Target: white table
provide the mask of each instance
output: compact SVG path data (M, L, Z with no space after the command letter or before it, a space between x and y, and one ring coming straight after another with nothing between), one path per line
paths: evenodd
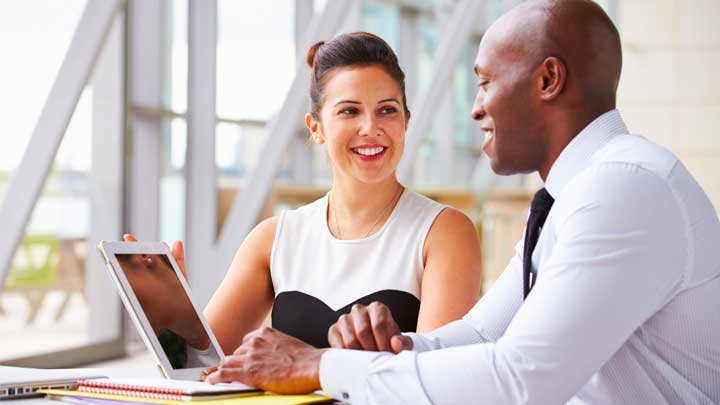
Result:
M148 368L88 368L83 370L89 373L103 375L113 378L158 378L163 376L158 369ZM52 400L44 398L26 398L28 399L23 399L0 401L0 405L38 405L42 404L47 405L55 405L62 404L62 402ZM333 402L334 404L343 405L343 403L337 402Z

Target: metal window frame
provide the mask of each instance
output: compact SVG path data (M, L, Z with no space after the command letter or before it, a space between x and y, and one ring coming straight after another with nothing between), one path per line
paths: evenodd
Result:
M218 14L217 0L188 0L188 86L187 109L187 143L185 169L186 177L186 261L190 274L190 283L195 299L204 304L208 301L222 274L214 263L212 252L215 244L217 216L216 167L215 156L216 110L216 61ZM199 271L215 267L216 271Z
M21 160L11 179L5 199L0 207L0 223L5 224L5 231L0 236L0 286L4 283L16 250L22 239L28 222L40 195L77 104L86 85L91 79L95 79L93 133L102 133L104 137L92 136L93 167L90 177L91 187L90 194L93 218L88 242L92 246L94 239L111 232L115 232L122 226L122 177L123 153L122 144L125 116L123 89L125 80L123 66L125 21L123 0L89 0L78 23L68 49ZM13 359L3 360L3 364L39 367L67 367L120 356L126 352L122 334L123 326L117 295L108 293L113 289L108 280L97 277L99 261L93 259L90 247L86 273L90 300L101 300L100 305L90 305L89 338L103 341L88 345ZM108 153L107 147L119 147L115 154ZM121 180L112 177L120 174ZM99 120L100 113L105 115Z
M5 198L0 209L0 221L4 226L4 232L0 233L0 281L4 281L15 252L22 239L24 231L40 194L68 125L101 50L117 10L121 4L121 0L109 0L105 1L89 1L81 17L63 62L48 96L22 158L9 183Z
M437 101L442 99L449 87L447 83L451 80L457 64L461 58L464 47L456 45L459 43L465 43L478 29L477 24L485 8L485 2L474 0L460 0L454 7L450 16L445 24L433 58L432 79L426 90L419 95L417 102L413 104L412 110L414 114L406 134L406 140L404 154L397 170L398 177L402 183L410 183L412 179L413 166L416 154L425 136L431 128Z

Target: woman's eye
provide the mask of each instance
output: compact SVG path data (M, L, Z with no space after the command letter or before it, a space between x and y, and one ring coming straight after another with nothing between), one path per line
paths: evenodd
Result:
M396 108L393 106L385 106L380 109L380 113L385 114L391 114L397 112L397 108Z
M357 114L357 109L353 108L347 108L339 111L339 115L353 115Z
M480 87L485 87L488 83L490 81L486 80L480 80L479 82L478 80L477 86Z

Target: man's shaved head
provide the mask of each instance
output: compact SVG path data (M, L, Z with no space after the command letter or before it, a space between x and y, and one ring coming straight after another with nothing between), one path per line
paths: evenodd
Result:
M531 0L523 3L500 18L485 34L491 36L499 35L503 45L512 49L523 50L528 58L527 63L537 66L547 57L555 56L565 63L568 70L568 80L570 85L579 87L580 95L590 97L587 101L612 103L613 108L620 75L622 62L621 45L618 31L608 16L598 4L591 0Z
M543 178L565 145L588 123L601 114L615 108L617 89L621 72L622 58L619 34L611 20L599 5L590 0L529 0L514 8L494 22L482 38L475 67L481 86L473 113L474 119L480 121L491 141L486 142L493 169L500 174L524 173L539 170Z
M538 65L547 57L554 56L565 62L568 71L568 79L572 85L577 86L582 95L588 96L594 102L608 102L612 99L613 108L622 66L622 54L619 35L617 29L603 9L592 0L531 0L523 3L500 18L488 31L486 35L496 35L495 30L502 35L505 46L525 51L529 62Z

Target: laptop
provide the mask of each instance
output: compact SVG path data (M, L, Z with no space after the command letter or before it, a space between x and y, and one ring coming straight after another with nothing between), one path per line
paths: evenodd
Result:
M69 369L66 370L60 369L53 370L0 366L0 400L34 397L44 395L36 393L40 389L74 389L76 380L82 379L106 378L106 376L99 375L78 369L73 370Z

